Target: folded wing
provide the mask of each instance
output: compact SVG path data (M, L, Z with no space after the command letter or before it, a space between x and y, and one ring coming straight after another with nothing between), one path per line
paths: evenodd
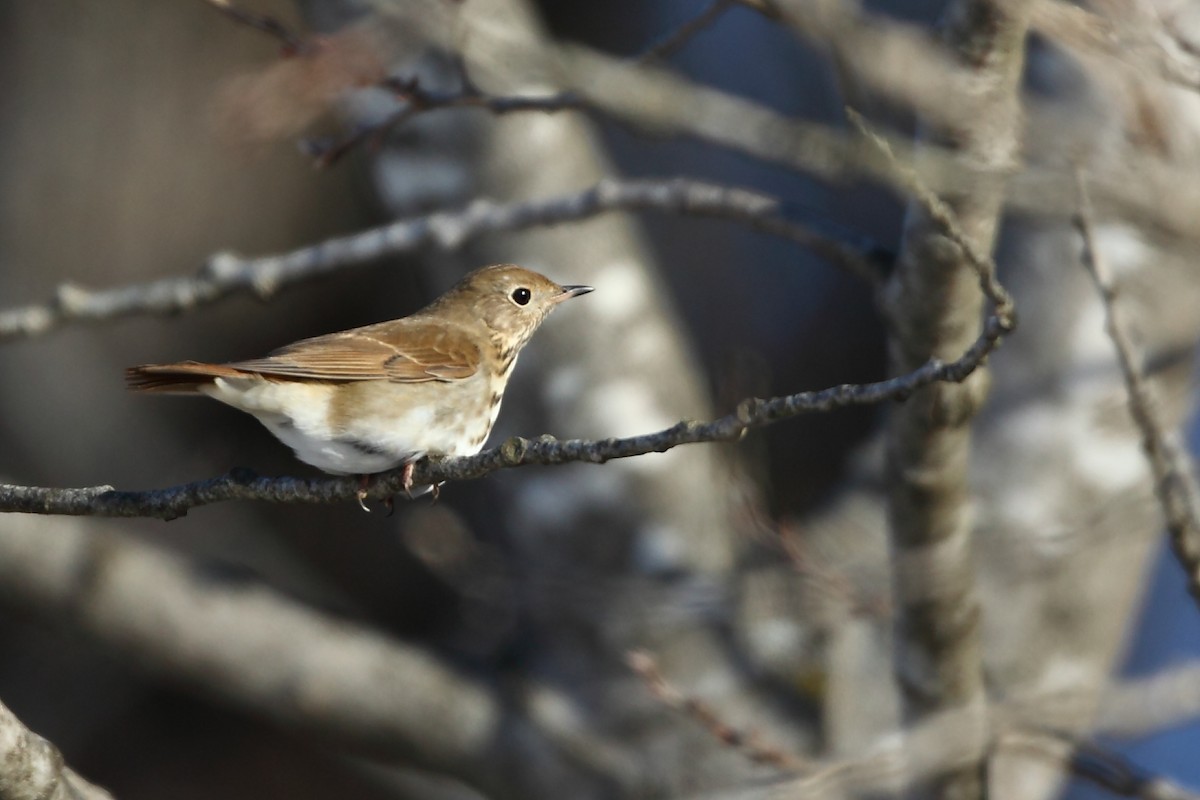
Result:
M481 356L479 347L461 330L420 320L405 319L303 340L275 351L265 358L221 364L191 362L133 367L125 372L129 387L135 391L189 393L218 377L234 378L248 375L328 382L342 382L383 380L402 383L459 380L472 376L479 368Z

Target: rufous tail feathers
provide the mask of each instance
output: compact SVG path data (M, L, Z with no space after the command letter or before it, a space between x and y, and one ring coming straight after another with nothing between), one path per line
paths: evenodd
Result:
M191 361L185 361L171 364L153 364L131 367L125 370L126 385L131 391L153 393L178 394L194 394L203 386L211 383L216 377L234 377L245 376L244 372L228 366Z

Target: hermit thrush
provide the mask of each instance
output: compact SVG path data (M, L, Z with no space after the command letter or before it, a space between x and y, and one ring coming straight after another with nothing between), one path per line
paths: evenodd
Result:
M475 270L427 307L407 317L296 342L259 359L220 364L189 361L132 367L125 372L130 389L143 392L205 395L253 415L304 462L334 474L361 474L360 505L365 497L368 475L405 465L404 489L411 488L412 463L426 455L466 456L480 451L497 417L503 394L519 353L551 310L562 301L592 291L589 286L562 286L537 273L512 265L497 265Z

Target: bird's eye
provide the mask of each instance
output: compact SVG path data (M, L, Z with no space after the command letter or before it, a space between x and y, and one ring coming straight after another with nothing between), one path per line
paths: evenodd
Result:
M521 306L527 305L531 298L531 291L527 288L521 287L514 290L511 295L512 300L517 304Z

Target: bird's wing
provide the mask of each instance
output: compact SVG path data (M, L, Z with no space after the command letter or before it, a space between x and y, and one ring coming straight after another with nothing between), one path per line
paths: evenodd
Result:
M481 356L479 347L459 329L420 320L405 319L299 341L275 351L265 358L231 363L226 366L245 372L322 381L356 381L385 380L395 382L451 381L471 377L479 368Z

